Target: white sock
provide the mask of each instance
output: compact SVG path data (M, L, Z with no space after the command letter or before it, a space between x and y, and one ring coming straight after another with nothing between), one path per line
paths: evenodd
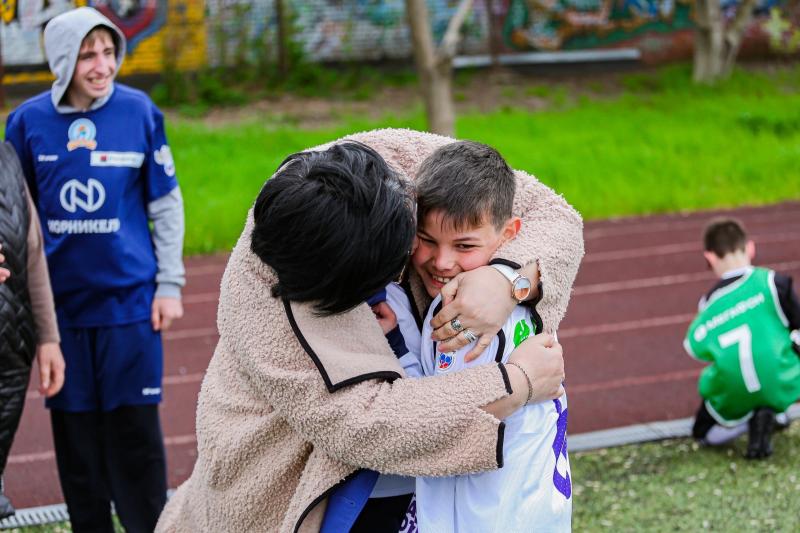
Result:
M716 424L709 430L704 439L707 444L714 446L726 443L734 439L748 431L748 425L746 422L733 427L728 427Z

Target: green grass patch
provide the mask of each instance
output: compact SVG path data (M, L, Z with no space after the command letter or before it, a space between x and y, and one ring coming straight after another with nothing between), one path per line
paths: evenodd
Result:
M800 472L797 468L797 458L800 453L800 425L796 421L790 428L774 437L775 454L765 461L749 461L742 458L747 438L741 438L728 447L704 448L687 439L672 440L571 454L571 465L573 485L573 529L580 532L603 531L744 531L789 532L800 531L800 515L796 506L800 500Z
M739 73L728 83L714 88L692 86L687 69L670 68L656 74L631 76L623 93L612 100L595 100L582 96L565 107L534 113L519 109L508 109L489 115L472 114L459 117L458 136L479 140L497 147L514 167L528 170L567 198L587 219L767 203L800 197L800 85L796 69L771 76Z
M767 74L738 72L729 82L713 88L692 86L688 67L670 67L654 73L626 76L621 94L613 98L570 97L562 86L551 89L549 93L536 86L526 91L549 96L554 106L538 112L507 106L489 114L467 113L458 117L457 135L496 146L514 167L527 170L565 196L587 219L771 203L800 197L800 68L796 67ZM357 131L388 126L424 128L424 118L419 110L403 116L374 121L342 116L340 127L304 130L286 124L275 126L254 123L212 128L177 119L169 123L169 133L186 202L187 224L186 251L192 253L230 249L241 229L243 218L262 184L287 154Z

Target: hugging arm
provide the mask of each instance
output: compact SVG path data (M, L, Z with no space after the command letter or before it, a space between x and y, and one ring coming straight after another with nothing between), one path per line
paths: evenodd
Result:
M300 435L314 447L345 463L384 472L412 475L449 475L493 469L502 465L502 438L504 426L495 415L504 416L523 405L528 393L524 378L516 369L499 364L488 365L449 375L417 379L355 378L331 387L296 334L279 301L270 296L269 284L262 274L266 269L241 241L231 258L223 280L219 312L220 342L236 361L237 372L247 377L247 384ZM331 319L349 337L382 334L370 309L365 305ZM503 398L510 398L501 404L485 408Z

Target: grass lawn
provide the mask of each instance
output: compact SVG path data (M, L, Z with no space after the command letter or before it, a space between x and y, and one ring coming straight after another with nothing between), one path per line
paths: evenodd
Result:
M547 104L541 110L510 103L489 112L465 111L458 116L457 136L483 141L497 147L514 167L529 171L567 198L588 219L622 215L695 210L715 207L762 204L800 197L800 66L777 68L767 72L737 72L729 82L714 88L692 86L686 65L648 73L625 76L610 96L601 86L587 82L565 88L542 85L511 87L520 100L534 96ZM244 119L240 123L212 126L193 120L175 117L167 124L185 199L187 214L186 253L199 253L230 249L242 228L244 216L261 186L287 154L354 132L386 126L425 128L420 107L379 119L340 116L337 125L317 129L299 128L284 120Z
M573 488L573 530L577 533L600 531L641 531L646 532L680 531L793 532L800 531L800 475L797 458L800 454L800 422L796 421L789 429L774 436L775 454L766 461L747 461L741 457L747 442L744 437L725 448L699 448L692 440L680 439L570 454ZM23 528L13 531L33 533L64 533L72 530L64 523L38 527Z
M601 531L734 531L793 532L800 531L800 472L797 459L800 454L800 425L796 420L789 429L776 435L773 441L776 454L764 461L749 461L742 458L746 443L745 436L726 448L700 448L691 440L681 439L571 454L572 477L574 481L573 527L576 532Z

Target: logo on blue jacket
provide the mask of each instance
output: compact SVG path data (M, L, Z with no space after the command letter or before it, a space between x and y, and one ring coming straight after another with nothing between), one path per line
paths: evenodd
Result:
M453 351L448 353L439 353L437 357L437 368L439 371L446 372L450 370L453 366L455 353Z
M69 141L66 148L71 151L81 147L91 150L95 149L97 145L95 139L97 131L95 126L91 120L84 118L74 120L68 130L68 135Z

